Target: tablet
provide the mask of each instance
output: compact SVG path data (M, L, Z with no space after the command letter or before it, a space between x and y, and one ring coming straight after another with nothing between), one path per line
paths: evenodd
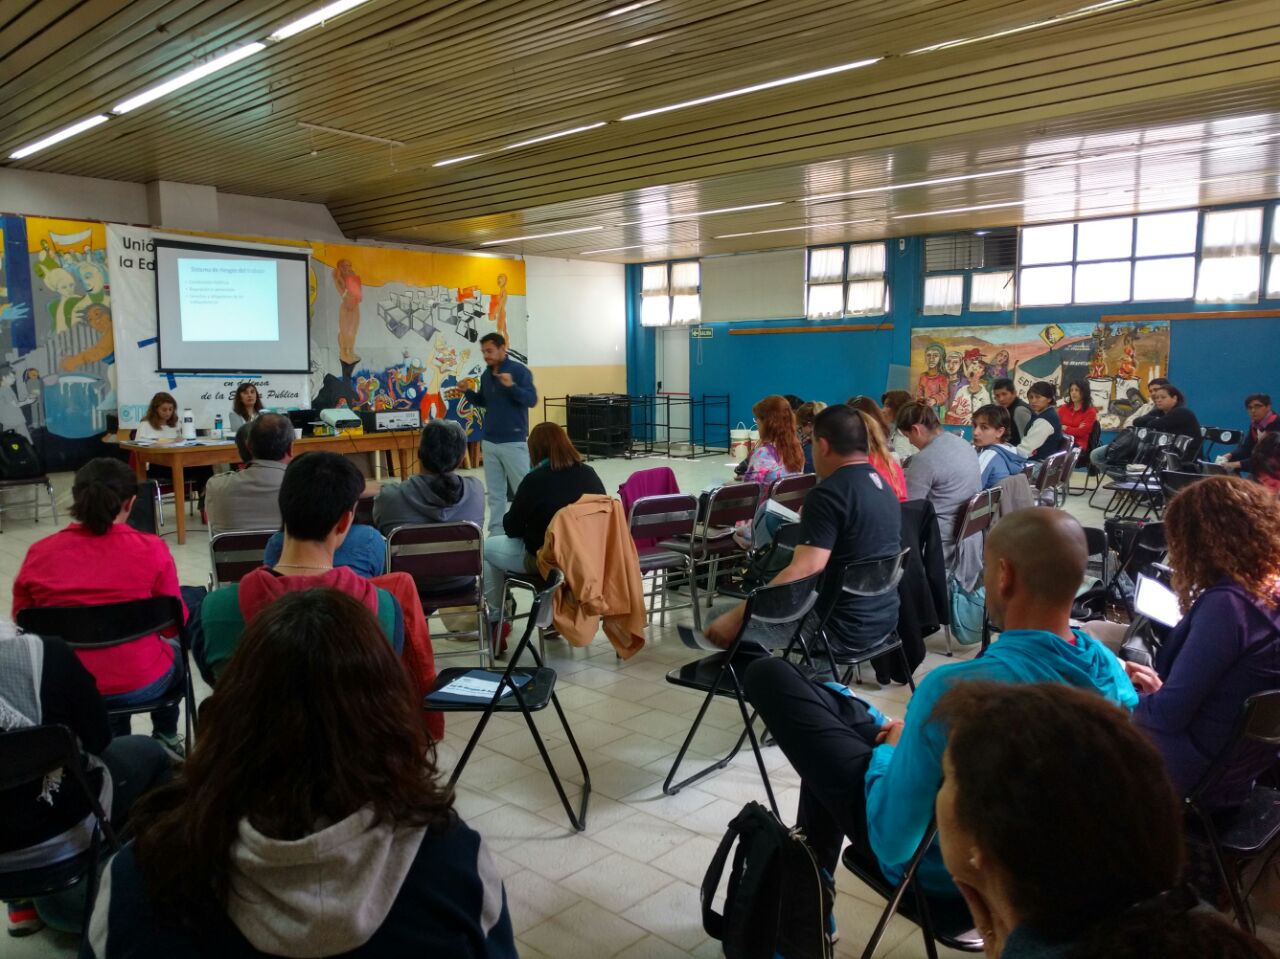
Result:
M1157 579L1140 573L1137 579L1134 604L1136 613L1169 627L1174 627L1180 622L1182 615L1176 594Z

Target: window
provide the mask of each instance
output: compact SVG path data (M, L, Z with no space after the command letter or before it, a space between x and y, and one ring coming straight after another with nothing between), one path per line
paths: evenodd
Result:
M1128 259L1120 261L1078 264L1075 271L1074 303L1093 303L1122 302L1130 299L1131 273L1131 263Z
M1027 265L1047 264L1069 262L1073 259L1074 249L1074 224L1067 223L1047 226L1026 228L1022 235L1022 264Z
M1212 211L1204 215L1201 245L1201 259L1196 288L1196 301L1210 303L1254 303L1258 300L1261 267L1260 244L1263 212L1261 208Z
M1270 263L1266 295L1270 298L1280 298L1280 204L1272 211L1273 223L1272 233L1269 245Z
M837 318L845 315L861 315L882 314L888 310L888 293L885 279L886 259L884 242L812 248L808 252L807 295L806 313L809 319Z
M1022 270L1019 285L1022 305L1031 306L1054 305L1062 305L1070 303L1072 299L1072 283L1073 267L1069 265L1028 268Z
M925 281L923 314L928 315L960 315L963 307L964 276L959 275L928 276Z
M678 261L673 263L651 264L643 267L642 282L641 324L647 327L659 327L673 325L687 325L700 322L700 267L698 261Z
M970 280L970 310L978 312L1012 311L1014 305L1014 275L1012 271L977 273L972 274Z

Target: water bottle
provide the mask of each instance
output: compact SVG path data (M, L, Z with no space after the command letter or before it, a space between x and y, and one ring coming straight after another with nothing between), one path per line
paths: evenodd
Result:
M214 424L214 437L220 439L224 437L224 423L222 415L220 413L215 415Z
M181 422L182 435L185 440L194 440L196 437L196 430L193 412L190 408L184 408L182 413Z

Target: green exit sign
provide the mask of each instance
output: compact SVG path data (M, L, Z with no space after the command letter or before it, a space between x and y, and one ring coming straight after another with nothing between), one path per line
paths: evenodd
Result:
M709 327L692 327L690 333L690 338L713 338L713 329Z

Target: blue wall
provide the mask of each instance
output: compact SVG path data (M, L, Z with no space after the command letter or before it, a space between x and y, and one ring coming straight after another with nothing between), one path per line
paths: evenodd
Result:
M711 339L701 339L701 357L691 348L690 390L693 395L728 393L731 399L731 421L751 422L751 405L769 393L792 393L836 403L860 392L877 397L884 391L889 364L909 365L912 328L997 325L1013 323L1014 312L966 313L959 316L921 316L923 237L890 240L887 265L891 310L885 317L860 317L829 321L785 320L704 324L714 330ZM1173 320L1169 376L1184 392L1203 425L1242 427L1247 421L1242 399L1250 392L1268 392L1280 403L1280 318ZM1095 322L1102 315L1245 311L1280 308L1280 300L1262 298L1258 304L1223 305L1176 301L1020 309L1018 323L1039 328L1051 322ZM631 392L652 393L655 373L654 330L639 327L639 266L630 266L627 273L629 294L628 381ZM811 328L876 322L893 323L893 330L730 335L731 329L801 326ZM1270 204L1264 219L1264 251L1277 206Z

